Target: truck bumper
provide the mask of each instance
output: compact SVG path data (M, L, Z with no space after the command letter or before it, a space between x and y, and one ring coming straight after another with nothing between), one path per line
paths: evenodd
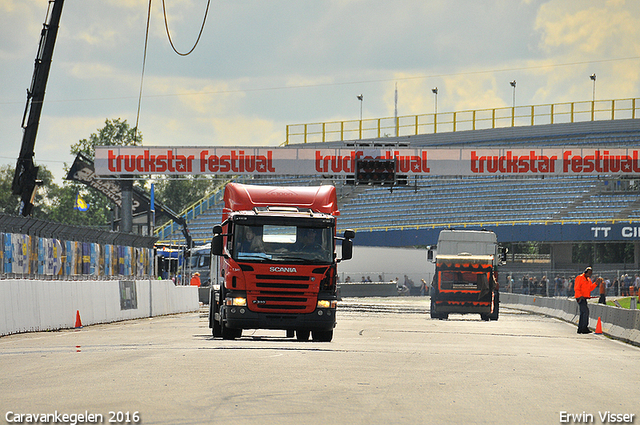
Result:
M336 308L317 308L311 313L300 314L290 313L258 313L250 311L247 307L222 306L223 319L226 323L226 327L240 329L271 329L294 330L316 330L325 331L332 330L336 324Z
M491 313L491 303L479 302L450 301L436 301L436 308L439 313L457 313L461 314L470 313Z

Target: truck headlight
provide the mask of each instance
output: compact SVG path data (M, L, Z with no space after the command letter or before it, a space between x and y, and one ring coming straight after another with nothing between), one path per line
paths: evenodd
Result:
M246 306L247 304L247 299L243 297L234 297L232 298L227 298L226 301L226 305L231 306Z
M317 304L317 308L336 308L337 306L337 300L318 300Z

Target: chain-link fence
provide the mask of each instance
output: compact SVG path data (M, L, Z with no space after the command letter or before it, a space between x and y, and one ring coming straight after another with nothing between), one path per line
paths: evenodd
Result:
M109 231L98 229L60 224L27 217L19 217L0 214L0 278L5 279L83 280L120 279L133 276L141 278L153 276L155 268L154 242L158 239L153 237Z

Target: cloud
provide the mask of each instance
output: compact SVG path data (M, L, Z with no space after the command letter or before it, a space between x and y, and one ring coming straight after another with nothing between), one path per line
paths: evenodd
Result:
M597 6L585 8L579 8L585 4L595 4L591 2L568 2L560 0L554 0L545 4L540 8L536 21L535 28L542 32L541 47L551 53L561 53L572 56L596 55L597 58L612 54L619 55L640 54L640 48L637 41L640 37L640 4L636 2L615 1L597 2Z

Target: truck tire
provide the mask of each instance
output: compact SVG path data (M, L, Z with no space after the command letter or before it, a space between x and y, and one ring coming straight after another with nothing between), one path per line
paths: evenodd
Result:
M222 336L222 327L219 321L215 317L218 312L219 314L219 307L218 298L216 295L217 293L212 290L210 298L210 315L209 313L210 326L212 330L212 335L214 338Z
M430 317L433 319L445 320L448 319L448 313L438 313L432 296L431 300L432 299L430 306Z
M435 304L433 300L433 298L430 304L430 315L431 319L437 319L438 317L438 313L437 315Z
M240 329L230 328L225 325L221 325L221 330L222 338L226 340L233 340L237 338L240 338L242 334L242 329Z
M314 330L313 332L312 330L312 337L313 341L320 342L331 342L333 334L333 330L323 331L319 331Z
M299 341L308 341L310 333L310 331L308 330L296 330L296 339Z

